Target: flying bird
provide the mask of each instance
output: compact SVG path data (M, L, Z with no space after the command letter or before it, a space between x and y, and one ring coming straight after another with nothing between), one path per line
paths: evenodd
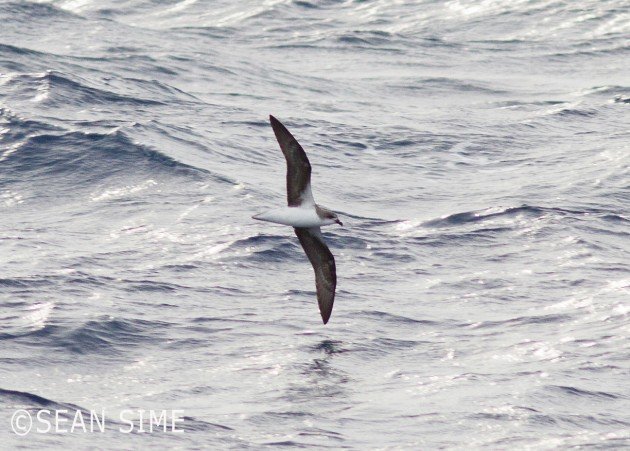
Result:
M320 227L333 224L343 225L336 213L315 203L311 190L311 166L305 152L298 142L282 123L270 114L270 122L277 140L285 157L287 165L287 192L288 206L275 209L253 216L254 219L292 226L315 272L315 282L319 309L324 325L328 322L331 315L335 296L336 280L336 267L334 258L324 241Z

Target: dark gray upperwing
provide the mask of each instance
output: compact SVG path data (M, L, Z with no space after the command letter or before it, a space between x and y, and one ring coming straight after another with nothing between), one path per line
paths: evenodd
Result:
M336 281L336 267L334 258L328 247L324 242L319 227L313 228L294 228L296 234L307 256L313 267L315 274L317 296L320 314L325 325L331 316L335 295Z
M288 206L297 206L301 205L303 201L312 202L312 196L310 187L311 171L311 166L307 157L303 149L297 141L287 129L274 117L270 115L270 122L278 142L286 160L287 166L287 188Z

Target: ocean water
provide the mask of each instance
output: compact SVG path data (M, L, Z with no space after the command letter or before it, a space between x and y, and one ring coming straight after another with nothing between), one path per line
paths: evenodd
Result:
M630 447L630 12L626 1L337 1L56 0L0 1L0 447L136 449L152 446L163 448L536 449ZM337 298L330 323L324 327L318 314L312 270L291 228L251 220L251 215L285 203L285 163L267 120L270 113L282 120L304 146L312 165L315 201L339 212L345 226L325 228L325 237L338 263ZM170 411L184 432L125 430L124 411L139 426L144 411ZM23 408L37 427L38 411L62 412L60 431L15 433L14 415ZM67 430L78 413L107 412L106 431Z

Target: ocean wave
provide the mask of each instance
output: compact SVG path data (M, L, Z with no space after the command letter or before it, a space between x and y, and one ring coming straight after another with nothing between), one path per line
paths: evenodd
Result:
M479 223L490 220L499 219L530 218L540 218L546 216L565 218L581 218L588 219L592 216L599 218L616 221L625 220L625 218L612 214L604 208L592 207L580 209L575 209L559 207L545 207L533 205L524 205L517 207L491 207L486 209L469 211L447 215L439 218L421 222L422 226L432 228L440 228ZM418 222L402 221L398 223L397 228L404 229L421 224Z
M427 227L447 227L473 223L482 222L492 218L498 218L503 217L510 218L521 214L534 217L540 217L545 213L554 210L533 206L524 205L520 207L499 208L492 208L485 210L456 213L438 219L428 220L422 224Z
M256 262L277 262L292 261L302 259L301 250L290 228L286 228L285 234L279 235L266 235L260 234L243 239L238 240L233 243L232 247L248 251L247 261Z
M557 314L549 314L545 315L537 315L514 318L510 318L505 320L493 321L485 321L469 325L469 327L475 329L496 328L516 326L525 326L533 324L561 323L572 320L569 315Z
M50 3L38 2L17 2L9 1L4 3L0 4L0 17L5 16L10 17L12 21L15 21L31 23L35 17L41 20L62 19L81 19L83 18L65 9L61 9Z
M46 336L45 345L66 353L79 354L118 355L125 352L129 347L140 346L161 338L172 323L165 321L151 321L139 319L116 319L105 317L104 318L91 320L84 323L77 327L71 327L54 324L47 327L35 335L42 337Z
M410 80L404 83L399 83L388 85L392 89L412 92L415 91L421 91L430 95L440 95L441 92L446 91L477 92L487 94L506 94L507 91L483 82L475 82L470 80L466 80L447 77L427 77L425 78L419 78Z
M86 410L74 404L64 403L58 402L38 395L33 393L27 392L0 388L0 398L4 404L16 407L24 408L26 406L32 409L36 409L45 408L53 410L70 410L74 411L79 410L86 412Z
M402 325L427 326L436 327L440 325L440 323L434 321L423 319L417 319L401 315L380 311L363 311L358 314L378 319L379 321L388 322L394 324Z
M23 97L36 102L41 102L44 107L57 107L62 105L66 107L73 105L78 106L100 104L110 104L114 105L123 104L133 107L164 105L164 102L148 99L144 99L137 96L124 95L102 89L89 86L89 82L85 80L79 81L61 73L53 71L48 71L41 73L29 74L17 73L5 75L4 87L12 95L12 99Z
M49 322L49 319L55 307L55 302L50 302L28 303L22 300L27 297L29 293L35 293L43 289L42 286L48 284L40 284L37 289L35 284L7 284L0 280L0 286L9 287L12 292L16 293L14 301L5 303L6 310L0 316L3 326L0 332L0 340L6 340L29 335L37 332L46 327Z
M4 136L4 142L10 146L0 157L6 167L11 168L11 174L3 178L1 184L7 187L22 180L25 174L30 174L32 185L54 185L65 190L85 189L105 179L117 177L126 172L135 177L141 174L150 174L157 177L160 173L196 178L201 180L210 172L178 161L170 156L135 142L124 132L115 128L107 133L69 131L47 124L10 116L5 126L9 129Z

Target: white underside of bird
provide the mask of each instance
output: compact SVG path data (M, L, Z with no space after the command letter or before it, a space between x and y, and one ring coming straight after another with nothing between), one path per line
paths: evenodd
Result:
M303 205L298 207L282 207L270 210L253 216L254 219L295 227L306 228L310 228L324 226L334 224L335 220L326 218L322 219L318 214L314 205Z

